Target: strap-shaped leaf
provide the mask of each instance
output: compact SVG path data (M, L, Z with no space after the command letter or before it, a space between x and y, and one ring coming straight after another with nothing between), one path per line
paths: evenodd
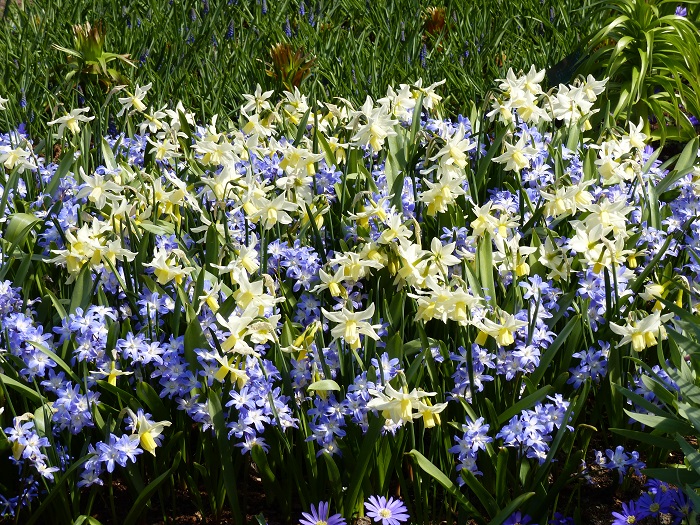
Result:
M210 389L208 397L208 410L211 417L219 452L221 464L221 471L227 496L236 525L242 525L243 519L238 501L236 475L232 459L232 448L227 436L227 432L225 420L222 410L221 402L216 391Z
M23 384L3 374L0 374L0 378L4 386L12 389L16 391L32 401L37 404L41 403L42 398L40 394Z
M178 468L181 456L181 452L179 450L174 457L172 466L165 472L159 476L146 486L142 492L140 493L123 522L124 525L135 525L152 496L159 487L172 476L177 468Z
M626 414L633 419L643 424L660 430L661 431L671 433L679 433L683 435L688 435L693 434L694 430L690 425L676 419L654 415L637 413L624 409Z
M500 525L514 513L517 509L521 507L523 503L536 494L533 492L529 492L519 496L513 500L490 521L488 525Z
M323 379L325 380L320 380L313 383L308 386L308 390L319 391L340 391L340 386L334 380L330 379Z
M482 513L475 508L459 490L448 476L441 471L428 459L417 450L413 449L409 453L414 459L419 468L438 482L448 493L454 497L462 508L474 519L479 523L485 523Z
M663 437L658 435L647 432L636 431L625 429L611 428L610 431L621 436L664 449L673 450L677 450L679 447L678 443L672 439Z
M368 474L368 468L370 461L375 449L375 445L380 436L384 423L384 418L371 418L369 428L365 435L359 452L354 463L354 467L343 505L342 513L349 515L353 511L359 494L361 486Z
M31 516L25 525L32 525L38 521L39 519L49 507L52 501L64 493L60 489L72 476L75 471L86 462L94 456L91 454L87 454L71 465L61 477L57 481L39 507L32 511Z
M498 416L498 423L499 427L503 425L507 422L514 416L525 410L530 408L543 399L549 394L552 389L551 385L547 385L538 390L515 403Z

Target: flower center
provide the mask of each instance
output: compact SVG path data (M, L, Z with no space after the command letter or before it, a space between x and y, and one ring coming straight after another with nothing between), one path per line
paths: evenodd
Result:
M379 515L383 518L390 518L392 514L392 512L388 509L384 508L386 509L383 509L379 510Z

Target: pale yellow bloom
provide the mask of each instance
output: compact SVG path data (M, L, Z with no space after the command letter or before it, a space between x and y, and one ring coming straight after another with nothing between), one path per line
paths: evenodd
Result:
M183 267L178 264L177 259L174 254L170 253L165 250L159 250L157 247L154 252L154 257L152 261L144 266L153 268L156 277L159 284L164 285L174 280L177 284L181 284L185 277L195 270L193 267Z
M143 102L148 91L152 87L152 83L149 83L144 86L137 86L134 93L127 92L129 96L117 98L119 102L122 106L120 110L117 114L117 117L123 116L124 112L134 110L138 112L143 112L146 110L146 106Z
M526 145L526 135L522 135L516 144L504 143L506 150L503 154L497 157L493 158L493 162L506 163L505 170L519 172L524 168L529 166L530 162L529 158L537 153L536 149L534 147Z
M340 312L332 312L322 309L323 316L336 324L331 331L333 337L344 340L350 347L356 349L361 347L359 335L365 335L375 340L379 340L379 336L375 330L381 327L378 325L371 325L367 320L373 318L375 307L373 303L364 311L353 312L343 307Z
M426 404L421 401L422 398L435 396L436 392L426 392L418 389L414 389L410 392L400 391L396 390L388 383L382 392L374 390L369 392L374 396L367 404L368 408L380 411L385 419L390 419L396 424L403 423L411 421L415 418L424 416ZM436 405L434 414L444 409L446 404ZM414 409L419 410L418 414L414 415ZM434 419L432 422L434 427Z
M514 343L514 333L520 328L527 326L527 322L516 319L514 315L501 311L498 317L498 323L486 318L476 325L482 332L495 338L498 345L503 346L508 346Z
M52 125L59 124L59 128L56 135L58 139L62 138L65 131L67 129L72 132L73 135L77 135L80 131L79 122L88 122L94 119L94 116L88 117L82 114L89 112L91 108L78 108L73 110L69 113L53 121L47 122L47 125Z
M658 310L639 320L631 318L625 326L610 323L610 327L614 333L623 336L617 346L618 347L622 346L627 343L631 343L633 350L640 352L646 348L657 344L657 337L666 338L666 331L662 323L666 322L673 317L672 313L663 315L663 317Z
M128 408L126 409L132 420L133 428L132 435L138 435L141 446L144 450L154 455L158 444L157 440L161 435L165 427L171 426L171 422L167 421L162 421L155 423L149 422L141 410L138 415Z

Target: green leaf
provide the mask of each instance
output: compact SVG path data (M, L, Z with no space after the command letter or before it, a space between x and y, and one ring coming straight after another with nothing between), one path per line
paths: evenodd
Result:
M531 374L530 379L533 385L537 386L542 379L549 365L554 359L558 351L564 344L576 325L580 319L580 315L576 315L570 319L541 357L540 362L535 371Z
M36 404L42 403L42 398L40 394L23 384L3 374L0 374L0 378L3 384L8 387L16 391L32 401Z
M320 380L313 383L308 386L308 390L319 391L340 391L340 387L334 380L330 379L323 379L325 380Z
M654 415L637 413L625 409L624 412L633 419L643 424L664 432L673 433L679 433L683 435L690 435L694 433L694 429L689 425L676 419Z
M693 170L693 166L697 159L698 146L700 142L700 138L696 137L689 142L681 153L677 161L674 169L656 185L657 194L661 194L665 191L672 185Z
M27 213L15 213L10 216L10 220L5 233L4 238L8 241L12 243L12 248L7 253L11 254L16 246L20 246L29 232L36 224L42 221L35 216Z
M482 238L479 240L476 255L477 275L482 289L477 292L481 294L487 295L489 298L488 302L494 307L496 307L496 292L493 274L494 269L492 252L493 248L491 238L489 233L485 232Z
M45 190L45 193L55 198L56 197L55 192L58 187L61 180L71 169L75 163L74 152L72 148L63 151L63 157L56 171L53 175Z
M103 137L101 141L101 146L102 154L104 161L105 165L109 170L113 171L117 169L117 164L112 150L106 140Z
M513 500L490 521L488 525L500 525L514 513L517 509L521 507L523 503L536 494L533 492L527 492L529 493L522 494Z
M149 221L142 221L139 225L140 228L156 235L171 235L175 233L175 229L173 225L166 222L162 222L157 225Z
M167 480L171 478L178 467L182 453L179 450L174 457L172 466L165 472L159 476L146 486L139 494L137 498L123 522L124 525L135 525L152 496L161 485Z
M307 130L306 130L310 115L313 104L311 104L303 116L297 128L297 131L295 139L292 146L298 146L301 142Z
M700 478L700 453L687 442L683 437L676 433L676 440L679 444L685 456L685 460Z
M93 290L96 285L93 281L89 265L86 264L80 271L77 278L75 279L73 292L71 298L69 313L75 313L76 309L79 308L86 309L90 303L93 295Z
M168 410L165 406L161 398L151 385L143 381L139 381L136 386L136 392L139 399L146 404L156 421L170 420L170 414Z
M341 500L342 482L340 472L332 456L328 454L323 454L322 456L325 462L328 475L329 482L331 483L333 492L337 501Z
M124 390L110 384L104 380L99 380L96 382L100 389L111 393L117 397L124 405L129 406L135 409L140 405L135 396L128 392Z
M80 384L81 382L80 378L76 375L71 367L66 363L56 354L52 351L42 345L37 343L34 343L31 345L52 359L76 384Z
M9 197L11 193L16 187L19 177L18 169L16 166L10 173L6 183L4 185L3 191L0 197L0 217L4 217Z
M379 417L377 418L372 418L367 431L362 442L359 453L355 458L352 473L341 512L348 515L352 512L356 505L360 490L368 475L368 468L370 461L375 449L375 445L381 434L381 430L384 425L384 419Z
M409 153L408 151L407 161L412 162L419 142L416 138L420 128L422 107L425 93L421 92L414 107L408 141Z
M485 523L485 520L481 512L477 510L459 490L448 476L447 476L428 459L417 450L413 449L409 453L414 459L419 468L438 482L450 495L454 497L463 509L474 519L479 523Z
M48 436L47 429L51 432L52 427L51 422L52 409L53 403L49 402L45 403L34 411L34 422L37 434L44 437Z
M219 263L219 259L222 248L220 248L219 235L215 222L209 225L207 230L205 243L206 247L205 256L205 269L208 264L209 270L213 269L211 265ZM204 274L202 270L201 274Z
M511 406L501 414L498 416L498 424L500 428L502 426L514 416L531 407L546 397L552 389L552 385L547 385L527 396Z
M184 336L184 356L192 369L197 369L198 364L195 349L208 348L208 343L202 329L200 321L195 317L189 321Z
M263 483L268 503L273 502L278 491L277 488L277 480L275 475L269 465L266 454L260 445L254 445L251 450L251 456L258 468L258 472Z
M509 493L508 480L508 462L509 452L507 447L501 447L497 454L496 467L496 488L495 486L497 505L502 505Z
M313 213L309 205L305 203L305 210L309 218L309 225L312 230L314 242L317 252L320 254L323 264L326 264L326 251L324 247L323 241L317 226L316 221L316 217Z
M221 463L220 467L223 478L226 493L236 525L242 525L244 522L238 500L238 494L236 484L236 474L232 459L232 448L227 436L227 430L224 416L220 400L217 393L213 390L209 390L208 399L208 410L211 417L214 430L219 451L219 456Z
M398 134L387 139L388 151L385 166L385 172L387 184L391 195L390 204L400 209L402 208L402 195L404 183L404 179L406 175L406 153L403 141L403 130L399 129Z
M694 472L688 470L682 464L677 467L661 468L651 468L643 469L642 473L650 478L652 478L667 482L679 486L688 483L694 484L698 482L698 475Z
M73 525L102 525L102 523L94 517L85 515L80 515L73 523Z
M93 454L87 454L71 465L58 479L38 508L32 510L29 520L26 523L26 525L32 525L38 521L39 519L48 508L53 500L60 496L64 496L65 493L59 489L70 479L72 479L72 474L81 466L90 459L92 458ZM70 486L69 490L73 488Z
M316 137L322 148L325 155L326 161L327 166L332 167L338 165L334 154L330 147L328 142L322 133L317 132L317 128L314 128L315 137Z
M495 499L491 494L469 470L463 469L460 474L469 488L475 495L486 510L489 516L494 516L498 514L499 508Z
M477 186L474 190L481 191L482 187L486 185L487 181L486 175L491 164L492 159L500 152L502 142L504 138L509 132L509 128L503 128L496 136L493 142L489 148L486 156L478 159L478 165L479 167L475 177L475 181Z
M640 407L655 415L663 417L673 417L673 416L660 407L652 403L641 396L619 385L615 385L615 389L624 395L631 401Z
M647 432L635 431L626 429L610 428L611 432L622 436L626 438L634 440L667 450L677 450L679 446L673 439L667 438Z

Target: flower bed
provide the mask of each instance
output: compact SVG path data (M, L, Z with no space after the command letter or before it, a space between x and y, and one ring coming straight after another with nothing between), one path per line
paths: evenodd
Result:
M114 94L130 134L94 137L90 119L102 120L107 107L75 109L51 121L61 156L47 159L51 144L35 144L20 130L2 136L0 345L3 467L0 513L33 523L52 513L56 522L90 522L95 498L106 496L114 523L118 520L112 490L117 477L133 492L134 505L118 522L135 523L150 500L165 501L185 486L203 513L218 516L227 506L237 524L245 515L239 489L253 472L261 480L267 501L287 519L302 517L302 523L340 523L364 514L381 523L453 521L487 523L565 522L575 514L577 490L586 483L587 461L618 470L620 478L645 466L640 455L613 444L608 452L587 450L593 434L613 428L660 465L670 445L662 432L693 434L693 412L678 408L686 399L677 391L696 382L692 337L683 317L697 318L699 176L698 139L665 163L648 143L644 122L615 127L595 105L606 84L591 77L543 93L543 70L502 79L488 111L450 120L440 115L440 85L402 85L356 109L346 101L312 102L296 89L274 105L271 92L249 94L235 122L217 118L202 126L181 104L147 110L148 85ZM633 507L636 518L670 512L678 521L695 519L682 491L659 483ZM653 497L673 493L660 504Z

